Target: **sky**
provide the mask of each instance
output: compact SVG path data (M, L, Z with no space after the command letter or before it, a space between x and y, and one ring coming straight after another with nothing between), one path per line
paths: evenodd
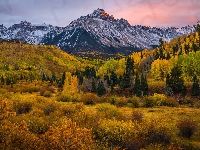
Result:
M0 23L7 27L25 20L34 24L40 24L44 23L49 24L56 26L60 26L64 27L81 16L85 16L91 13L98 8L104 9L108 13L113 16L117 19L123 18L127 20L132 25L140 25L162 27L181 27L189 25L193 25L200 21L200 0L0 0Z

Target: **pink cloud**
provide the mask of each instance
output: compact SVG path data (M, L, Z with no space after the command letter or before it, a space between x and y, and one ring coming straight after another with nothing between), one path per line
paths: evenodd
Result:
M158 26L156 27L165 26L171 26L180 27L188 25L194 25L200 18L198 17L200 13L200 2L196 0L191 1L185 0L180 1L178 0L168 1L162 0L158 1L152 0L148 0L144 1L138 1L141 3L133 3L133 4L128 6L128 5L123 7L123 11L117 12L115 13L115 17L120 18L124 18L128 20L130 24L135 25L135 24L139 24L149 26Z

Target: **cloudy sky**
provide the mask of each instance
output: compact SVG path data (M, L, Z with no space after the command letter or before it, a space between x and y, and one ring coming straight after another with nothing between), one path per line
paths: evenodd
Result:
M200 18L200 0L0 0L0 24L3 24L7 27L15 23L26 20L34 24L39 24L43 23L50 24L57 26L66 26L72 21L82 16L92 13L94 9L100 8L104 9L108 13L114 15L115 18L123 18L127 20L132 25L138 25L155 26L159 27L164 26L166 27L171 26L180 27L188 25L192 25L196 23Z

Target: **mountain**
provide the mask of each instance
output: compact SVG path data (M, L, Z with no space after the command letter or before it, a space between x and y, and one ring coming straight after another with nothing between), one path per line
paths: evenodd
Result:
M195 26L187 26L180 28L171 27L165 28L149 27L138 25L133 26L129 24L127 20L123 19L115 19L114 16L107 13L102 9L96 9L93 13L86 16L82 16L76 20L72 21L68 26L64 27L57 27L50 25L43 24L41 25L32 25L31 23L24 21L19 24L15 24L8 28L7 28L2 25L0 27L0 38L7 39L15 39L30 43L39 44L55 45L69 53L76 54L82 54L90 52L107 53L119 53L128 54L134 51L138 51L147 48L151 49L153 47L159 45L159 39L161 38L165 41L169 41L174 38L182 35L191 33L195 31Z

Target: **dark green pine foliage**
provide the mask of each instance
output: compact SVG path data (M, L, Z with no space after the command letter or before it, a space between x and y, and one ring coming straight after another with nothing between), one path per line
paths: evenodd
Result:
M83 74L81 73L77 76L78 78L78 84L81 85L83 84Z
M146 77L147 76L141 75L141 88L140 86L141 91L143 94L141 95L148 95L148 85Z
M200 94L199 84L199 80L198 80L196 75L194 75L193 80L192 92L192 96L199 96Z
M126 60L126 66L124 76L124 83L123 81L124 88L130 88L132 84L132 77L134 74L134 60L130 57L129 56Z
M139 97L140 95L141 97L141 86L140 79L138 73L136 73L135 83L134 88L133 90L135 95Z
M106 81L109 87L110 85L110 80L108 75L106 75L108 74L104 75L104 81Z
M56 76L53 72L52 75L51 79L54 83L55 82L57 77Z
M112 79L111 81L111 85L110 83L111 90L111 94L115 93L114 92L114 87Z
M95 80L96 79L92 78L92 87L91 92L96 92L96 87Z
M44 72L42 75L42 82L46 81L46 76Z
M114 71L112 71L110 77L110 82L112 82L113 86L117 85L118 84L118 80L117 76Z
M172 93L171 94L172 90L171 92L170 81L170 76L171 75L167 74L166 79L166 87L165 91L167 96L170 96Z
M124 81L123 76L120 76L119 79L118 84L121 90L122 88L123 90L124 85Z
M61 79L61 84L64 85L66 77L66 72L63 72Z
M4 77L3 76L2 74L1 79L1 84L4 85L5 81Z
M181 70L179 66L178 68L177 64L175 67L174 65L174 69L173 67L170 74L169 84L172 89L172 90L175 94L180 93L181 93L184 87L184 81L181 76L182 75L182 71Z
M85 75L87 79L88 77L88 79L93 77L96 78L96 72L93 66L91 69L89 66L86 66L84 74L84 77Z
M197 31L199 36L198 43L199 45L198 46L200 49L200 22L198 22L196 28L196 33Z
M97 89L97 94L100 96L104 95L105 93L106 95L106 90L102 81L99 81Z
M163 41L161 37L159 40L159 48L160 46L159 51L159 58L161 59L165 59L163 51L164 50L163 45L164 42Z

